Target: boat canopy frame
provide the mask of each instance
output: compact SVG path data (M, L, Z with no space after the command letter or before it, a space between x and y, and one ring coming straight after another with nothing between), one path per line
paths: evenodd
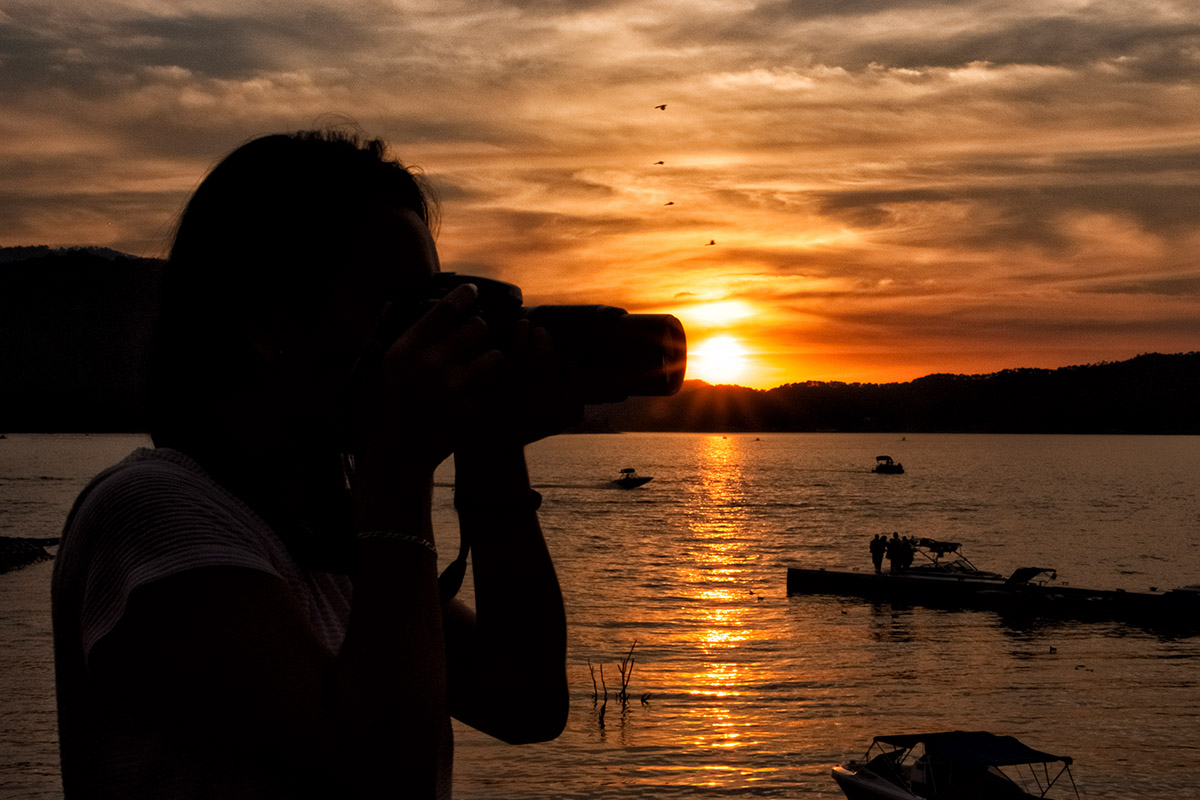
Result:
M864 762L871 762L871 752L876 749L896 768L920 745L924 746L924 758L935 773L939 766L964 766L991 768L1028 766L1040 796L1044 798L1065 774L1077 798L1078 789L1069 766L1074 762L1070 756L1056 755L1029 747L1014 737L999 735L986 731L967 731L955 730L930 733L875 736L864 757ZM1052 776L1050 765L1059 763L1063 766ZM887 745L895 749L888 751L881 746ZM999 772L1003 777L1012 782L1011 777ZM1043 768L1039 776L1037 766Z
M952 554L971 571L979 570L961 550L961 544L957 542L943 541L934 539L930 537L918 537L915 543L915 551L926 559L935 567L941 566L941 559L948 554Z

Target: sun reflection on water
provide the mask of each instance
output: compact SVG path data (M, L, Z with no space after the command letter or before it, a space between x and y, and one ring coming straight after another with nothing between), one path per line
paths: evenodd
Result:
M687 504L686 527L690 536L679 564L679 585L686 602L681 610L684 622L680 644L695 650L700 660L688 678L687 694L699 702L685 711L691 722L690 746L717 752L731 752L758 745L754 719L730 709L754 679L751 665L733 652L760 635L749 622L749 573L747 567L754 558L747 547L746 526L745 477L736 439L717 435L698 440L697 461L698 473ZM702 769L714 776L741 772L737 767L722 763L708 763Z

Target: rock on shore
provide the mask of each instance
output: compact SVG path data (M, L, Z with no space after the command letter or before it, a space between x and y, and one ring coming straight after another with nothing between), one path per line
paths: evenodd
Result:
M30 538L0 537L0 573L21 568L30 564L48 560L54 557L45 548L49 546L58 545L58 538Z

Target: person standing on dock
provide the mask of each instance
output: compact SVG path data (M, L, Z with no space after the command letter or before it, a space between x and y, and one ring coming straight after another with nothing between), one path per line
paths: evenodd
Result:
M876 534L869 544L869 547L876 575L882 573L882 564L885 553L887 549L887 538L881 534Z
M893 532L892 537L885 542L886 556L889 562L889 570L893 575L903 569L904 559L903 553L905 544L897 532Z

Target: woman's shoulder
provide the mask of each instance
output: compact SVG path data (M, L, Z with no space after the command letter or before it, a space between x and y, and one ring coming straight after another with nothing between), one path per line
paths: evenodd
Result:
M93 476L81 494L87 495L101 486L123 485L142 476L157 474L170 475L190 475L199 476L204 474L203 469L194 461L183 453L165 448L139 447L117 462L112 464Z
M195 460L180 451L169 448L155 448L143 447L133 451L123 459L97 475L92 483L114 482L118 485L132 481L158 478L163 479L173 478L187 484L215 482Z
M85 575L88 583L97 583L99 576L125 594L128 587L183 570L213 566L243 567L278 575L294 569L288 550L273 530L255 513L184 454L161 450L140 450L96 476L79 497L63 528L55 578L64 585Z
M141 448L97 475L80 494L68 518L65 534L73 527L97 525L140 528L158 521L216 520L239 527L266 528L265 524L242 502L213 478L195 461L181 452L165 448Z

